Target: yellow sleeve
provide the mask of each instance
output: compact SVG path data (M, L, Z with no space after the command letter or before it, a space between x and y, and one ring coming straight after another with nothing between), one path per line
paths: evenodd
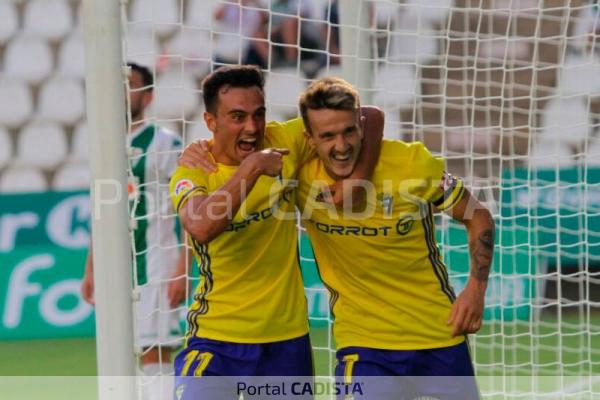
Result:
M435 207L441 211L446 211L452 208L460 199L464 193L464 186L462 180L450 174L445 171L445 164L443 159L432 155L426 147L421 143L414 143L410 145L415 149L412 155L413 172L421 179L424 180L424 184L418 187L416 195L423 200L432 203Z
M208 195L206 175L198 169L193 170L185 167L179 166L172 175L170 182L170 191L169 191L175 211L178 213L182 206L191 198L198 195Z
M282 123L276 122L271 122L267 125L272 141L273 147L284 147L290 149L290 155L295 158L296 161L300 166L313 157L315 153L310 147L304 135L305 128L301 118L296 118Z

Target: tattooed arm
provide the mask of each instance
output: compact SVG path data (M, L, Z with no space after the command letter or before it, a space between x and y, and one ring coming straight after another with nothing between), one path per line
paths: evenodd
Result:
M464 194L459 202L447 212L450 216L464 224L468 233L471 266L469 279L464 289L457 298L453 306L448 323L453 325L452 335L457 336L463 334L475 333L481 328L485 293L487 286L489 273L492 262L494 248L495 226L491 213L465 189Z

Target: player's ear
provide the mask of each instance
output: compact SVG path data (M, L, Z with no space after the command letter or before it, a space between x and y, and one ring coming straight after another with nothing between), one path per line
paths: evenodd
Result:
M215 116L211 113L207 111L205 111L203 115L204 120L207 127L214 134L216 127L216 120Z

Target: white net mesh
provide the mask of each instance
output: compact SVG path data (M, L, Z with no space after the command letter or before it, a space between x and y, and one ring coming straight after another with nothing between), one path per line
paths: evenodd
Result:
M220 64L258 63L267 71L267 106L269 119L283 120L297 115L296 100L299 92L314 77L342 74L359 85L363 97L386 110L385 136L409 141L418 140L446 158L449 171L464 178L469 187L493 212L497 226L497 249L486 302L485 324L481 331L470 338L472 353L484 396L504 398L596 398L600 391L594 376L600 372L600 317L598 289L600 278L600 140L598 133L600 110L600 62L596 44L599 30L598 5L594 1L540 0L376 0L225 1L207 0L136 0L127 5L126 58L150 66L156 74L155 100L146 117L181 134L185 142L211 136L202 120L201 78ZM312 254L304 237L300 244L319 375L331 373L333 349L327 295L318 282ZM438 216L438 238L456 290L460 291L468 275L468 249L464 229L446 217ZM525 377L560 374L561 378L547 381Z

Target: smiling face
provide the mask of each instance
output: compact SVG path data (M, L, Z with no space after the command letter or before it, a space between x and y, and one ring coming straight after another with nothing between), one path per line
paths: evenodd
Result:
M212 150L213 155L216 161L227 165L238 165L250 154L262 148L265 126L265 104L263 91L258 86L242 87L233 87L226 85L219 89L218 98L215 113L205 112L204 116L207 127L214 133L214 144Z
M307 109L307 115L310 128L306 135L310 145L314 148L318 156L324 164L326 170L331 177L337 180L349 177L353 171L360 153L362 136L360 121L360 115L358 110L339 110L327 108L321 109Z

